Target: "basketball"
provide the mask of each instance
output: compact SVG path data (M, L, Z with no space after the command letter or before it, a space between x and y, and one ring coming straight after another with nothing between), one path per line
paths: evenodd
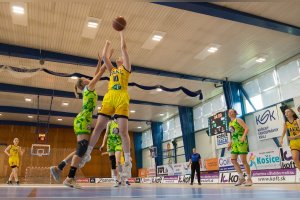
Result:
M113 21L113 25L112 23L114 29L117 31L121 31L125 29L126 25L126 19L125 21L124 17L118 16L120 17L116 17Z

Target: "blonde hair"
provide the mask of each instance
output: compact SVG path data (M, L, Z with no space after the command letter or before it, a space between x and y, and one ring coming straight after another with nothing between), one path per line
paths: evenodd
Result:
M79 98L79 95L77 89L78 91L78 87L81 91L83 88L83 84L82 86L83 81L82 78L79 78L76 83L75 86L74 91L76 98Z

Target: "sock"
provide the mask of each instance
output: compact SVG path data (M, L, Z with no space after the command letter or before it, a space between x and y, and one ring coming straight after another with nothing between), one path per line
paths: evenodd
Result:
M124 153L125 161L126 162L131 162L130 157L130 153Z
M72 166L71 166L68 176L70 178L74 178L76 173L77 168Z
M62 170L63 170L63 169L66 165L67 164L65 160L63 160L58 166L59 169Z
M113 176L114 181L116 182L117 180L117 176Z
M244 178L243 175L243 173L238 173L240 179Z
M85 154L90 155L93 149L93 148L94 147L89 145Z

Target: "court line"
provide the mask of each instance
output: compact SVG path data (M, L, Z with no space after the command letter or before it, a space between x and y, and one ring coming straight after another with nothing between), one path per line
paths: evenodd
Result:
M188 194L173 194L153 195L147 195L139 196L135 195L127 196L105 196L100 194L100 196L84 196L76 197L71 196L69 197L63 196L53 197L32 197L39 199L39 198L44 199L67 199L69 198L78 199L87 198L85 199L92 198L137 198L141 198L160 197L179 197L188 196L192 197L199 196L222 196L222 199L224 196L239 195L251 195L255 194L256 195L260 194L263 195L261 198L270 198L271 197L266 195L275 194L289 194L292 192L290 191L275 192L277 191L271 192L266 192L264 191L260 193L256 193L250 192L252 193L247 192L239 193L222 193L218 194L214 193L194 194L186 193ZM4 198L13 199L23 199L27 197L6 197ZM292 191L293 193L298 194L299 194L299 191ZM242 198L251 198L246 196L245 196ZM281 198L283 197L278 197Z

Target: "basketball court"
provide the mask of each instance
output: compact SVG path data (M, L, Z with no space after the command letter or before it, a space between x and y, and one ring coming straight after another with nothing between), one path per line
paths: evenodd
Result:
M118 199L140 198L147 199L157 198L172 199L176 198L181 199L195 198L204 199L281 199L298 199L300 194L298 186L294 185L255 185L252 187L235 187L231 185L204 185L200 186L180 185L163 185L151 184L147 185L136 184L128 187L113 188L109 185L104 184L100 186L85 185L81 190L71 189L58 185L23 185L20 187L10 187L3 185L0 186L0 194L2 198L15 199L28 199L32 198L53 199L105 199L109 198Z
M296 1L215 1L201 2L171 1L105 0L33 1L0 1L0 199L127 199L132 198L155 199L187 199L192 198L217 199L300 199L300 168L297 157L300 151L300 125L297 121L300 115L300 2ZM131 186L118 186L117 175L112 175L112 168L116 167L115 157L107 155L110 149L103 141L107 124L96 125L97 120L108 120L115 114L121 119L112 132L126 142L128 132L130 140L122 148L130 152L122 153L123 165L132 162ZM76 176L70 175L70 164L63 159L78 148L82 157L91 143L87 138L77 141L81 136L75 135L73 131L87 136L94 130L101 136L92 149L91 160L82 168L71 166ZM93 90L93 100L86 101L89 85L100 69L105 71ZM82 189L73 189L61 184L67 176L75 177ZM202 185L197 185L197 179L191 180L193 174L191 165L200 169ZM51 166L61 170L60 179L57 183L50 172ZM237 152L233 152L232 134L239 134ZM233 186L238 183L245 184L247 179L252 187ZM86 111L89 116L76 121ZM193 161L192 157L199 153L198 161ZM236 159L231 159L232 154L241 155ZM15 138L19 138L19 143L13 146ZM75 87L79 92L79 99L74 92ZM238 149L239 144L243 142L243 150ZM113 105L120 97L119 106ZM109 58L110 48L115 50ZM117 92L107 98L110 91ZM243 172L238 171L239 165ZM93 104L88 110L88 104Z

